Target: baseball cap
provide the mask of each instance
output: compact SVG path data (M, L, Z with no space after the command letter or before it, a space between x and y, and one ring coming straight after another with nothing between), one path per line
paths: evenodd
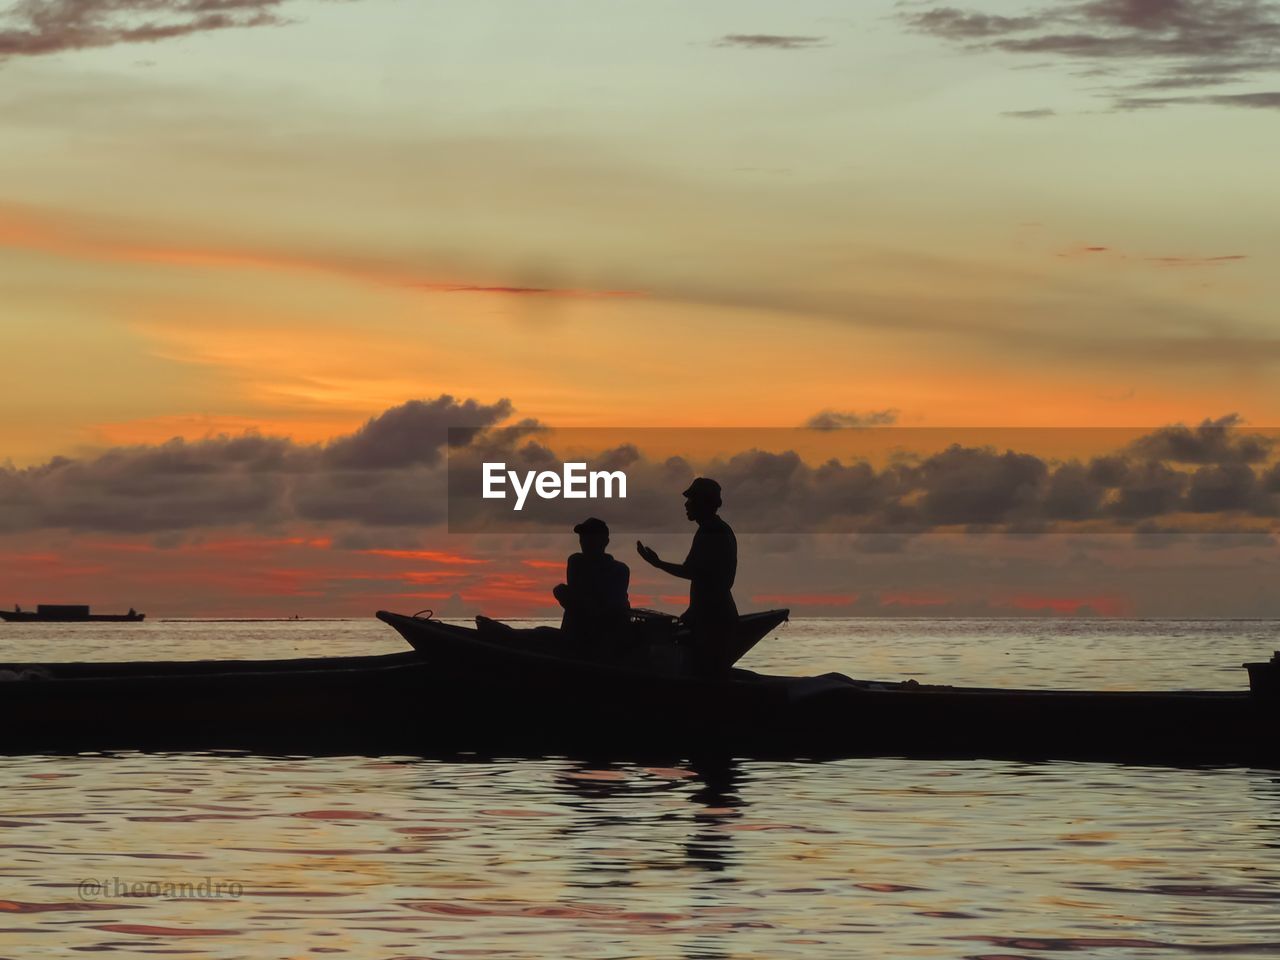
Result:
M682 495L688 497L701 497L712 498L718 501L721 497L721 488L718 482L713 479L704 477L696 477Z
M573 532L580 534L599 534L609 537L609 529L606 523L601 519L594 517L589 517L573 527Z

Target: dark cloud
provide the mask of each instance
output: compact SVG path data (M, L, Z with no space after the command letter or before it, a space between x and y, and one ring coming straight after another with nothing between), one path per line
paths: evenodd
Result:
M1100 245L1076 245L1060 251L1056 255L1063 259L1122 261L1134 263L1148 263L1170 268L1219 267L1248 259L1248 255L1239 253L1210 255L1152 255L1127 253L1110 246Z
M19 0L0 15L0 60L10 56L32 56L128 43L153 42L198 33L225 29L284 25L291 22L277 13L287 0Z
M1261 489L1265 492L1275 494L1280 494L1280 462L1277 462L1267 471L1260 477Z
M1090 460L1058 462L1014 450L954 443L932 455L900 457L879 468L860 458L811 464L781 443L773 449L752 449L706 461L650 461L633 448L626 449L628 500L596 504L617 532L677 532L687 526L678 505L678 492L694 473L714 476L723 487L726 513L743 533L886 533L904 535L939 531L1020 533L1029 536L1068 530L1107 532L1192 529L1237 530L1259 525L1280 512L1280 499L1268 485L1280 486L1280 475L1269 464L1253 466L1267 438L1237 431L1237 417L1223 417L1192 429L1176 425L1155 431L1113 453ZM481 459L499 458L512 465L530 462L519 443L504 452L490 445L485 452L462 450L451 457L451 529L498 532L527 528L558 529L580 519L581 505L566 500L528 501L520 515L478 498ZM616 449L588 458L592 469L618 461ZM558 469L559 460L539 443L537 461Z
M443 448L453 439L445 431L450 426L472 430L492 425L511 413L508 400L487 405L471 400L459 402L446 395L429 401L410 401L371 419L354 433L325 445L297 443L287 438L250 435L186 441L177 437L162 444L118 447L91 458L56 457L37 467L0 469L0 531L54 528L142 533L244 525L263 529L294 521L347 521L368 526L437 523L444 517Z
M1002 37L1024 31L1033 30L1040 26L1041 20L1035 16L1013 17L967 12L949 7L942 7L908 15L907 20L918 30L954 40L979 40Z
M1114 487L1119 486L1126 474L1128 467L1127 461L1121 456L1110 455L1093 458L1090 463L1088 474L1089 480L1093 483L1103 487Z
M715 46L726 47L732 46L756 49L780 49L787 50L808 49L825 45L825 37L788 35L758 34L728 34L715 41Z
M1274 444L1272 439L1264 435L1238 433L1242 418L1233 413L1216 419L1206 419L1198 426L1193 428L1178 424L1158 429L1134 442L1130 448L1135 454L1158 460L1167 460L1179 463L1205 464L1259 463L1268 459Z
M415 464L393 468L337 470L319 468L297 477L290 487L288 500L292 516L302 520L314 522L354 523L374 527L419 527L436 525L445 521L447 489L441 469Z
M854 428L891 425L897 422L899 414L897 409L887 408L880 410L863 412L824 410L808 418L803 426L808 428L826 430L845 428Z
M1089 77L1116 78L1110 93L1118 109L1137 109L1187 103L1264 108L1280 107L1280 92L1162 97L1133 96L1132 90L1190 90L1265 78L1276 71L1275 47L1280 43L1280 4L1264 0L1055 0L1032 7L1022 16L998 16L944 5L906 13L903 18L912 28L974 50L1058 58Z
M1046 517L1052 520L1084 520L1098 515L1108 486L1101 481L1105 476L1105 470L1095 470L1073 461L1059 467L1049 479L1045 492L1043 509ZM1123 471L1114 475L1117 483L1123 475Z
M1187 475L1157 461L1149 460L1129 465L1114 491L1114 498L1109 501L1109 513L1123 520L1146 519L1177 511L1187 483Z
M897 456L880 466L856 455L813 463L761 433L755 447L708 458L652 458L630 443L576 450L569 459L588 461L591 469L626 470L628 490L625 501L530 500L520 515L479 497L481 464L501 460L512 470L558 470L573 441L531 420L512 421L509 400L488 404L445 396L401 403L327 444L301 444L286 438L250 435L121 447L85 458L58 457L30 468L0 467L0 532L68 530L163 534L233 526L273 531L311 523L337 535L443 526L456 531L533 533L568 529L587 512L603 515L617 532L686 532L679 494L695 474L714 476L723 486L726 513L743 533L907 535L936 531L1017 533L1032 537L1064 530L1237 532L1264 529L1280 514L1280 472L1269 436L1243 430L1235 415L1154 430L1130 444L1088 461L1054 461L1014 449L952 443L938 451ZM850 450L860 433L829 435L829 439Z
M1160 108L1176 105L1204 105L1242 107L1256 109L1280 109L1280 92L1258 92L1252 93L1166 97L1123 97L1116 100L1115 105L1117 109L1129 111Z
M1145 258L1149 261L1172 267L1199 266L1212 266L1230 262L1234 262L1248 259L1247 255L1236 254L1202 257L1178 256L1162 256Z
M1049 108L1031 109L1007 111L1003 111L1001 115L1004 116L1017 119L1043 119L1056 116L1056 111Z
M928 525L993 524L1031 518L1048 474L1048 466L1037 457L1007 451L1000 455L989 449L978 449L953 445L946 450L927 459L914 471L923 495L920 505L922 518Z
M462 444L480 430L506 419L511 415L512 407L510 400L502 399L491 405L485 405L469 399L460 403L447 393L432 401L413 400L388 410L367 422L352 435L334 440L324 450L325 461L336 467L379 469L438 463L447 443Z
M285 496L292 475L305 468L305 453L286 439L252 437L218 438L191 443L175 439L159 445L116 448L94 459L55 458L45 464L25 470L0 470L0 530L10 531L45 527L84 530L147 532L203 526L233 525L249 518L262 527L288 518Z
M1250 467L1240 462L1199 468L1191 477L1187 496L1188 506L1192 511L1210 513L1249 510L1257 507L1257 478Z

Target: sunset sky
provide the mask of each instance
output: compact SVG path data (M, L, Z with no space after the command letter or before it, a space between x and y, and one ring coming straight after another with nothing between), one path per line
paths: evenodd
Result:
M1280 283L1275 158L1280 155L1280 6L1243 0L860 2L493 0L0 0L0 341L8 361L0 390L0 574L16 601L88 600L168 613L342 613L449 602L461 612L538 612L573 541L549 536L499 546L416 521L336 528L317 513L275 517L223 509L166 524L24 518L18 483L62 456L90 466L120 453L253 431L303 447L343 437L407 401L445 396L555 426L799 426L821 413L898 426L1156 427L1235 415L1241 427L1280 427ZM816 539L802 548L760 545L740 592L819 611L927 610L1278 615L1276 540L1109 542L1106 570L1088 545L1053 537L991 550L970 541L888 549ZM653 605L678 606L670 581L636 587ZM90 473L108 487L124 474Z

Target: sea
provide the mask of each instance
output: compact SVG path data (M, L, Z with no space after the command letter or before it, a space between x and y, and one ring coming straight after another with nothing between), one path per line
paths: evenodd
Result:
M1110 958L1280 955L1280 771L1243 768L1169 768L1103 763L915 760L895 757L821 762L668 759L657 765L565 758L304 757L198 753L0 757L0 958L164 955L206 958L762 958ZM797 619L767 638L741 665L765 672L805 675L836 670L859 678L1046 688L1115 689L1245 689L1244 661L1266 659L1280 644L1280 621ZM149 620L142 624L0 624L0 661L295 657L399 651L399 636L370 620L237 621Z

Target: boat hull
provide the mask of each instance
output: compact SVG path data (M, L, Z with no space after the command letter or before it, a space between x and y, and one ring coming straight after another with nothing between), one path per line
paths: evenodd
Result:
M1244 693L1132 694L1128 695L913 689L831 677L808 679L769 677L738 671L721 683L690 681L657 685L633 677L588 690L569 676L558 682L533 681L514 672L482 678L463 670L417 662L385 667L28 681L0 684L0 753L36 753L93 750L242 750L291 753L574 755L686 757L705 754L803 759L873 756L1110 760L1163 764L1217 764L1280 767L1275 735L1275 713Z
M280 754L457 755L589 755L597 757L674 759L708 755L800 759L876 756L1105 760L1158 764L1248 765L1280 769L1276 735L1280 719L1274 700L1241 692L1175 692L1129 693L976 689L858 681L835 674L812 678L773 677L736 669L715 680L657 673L621 664L556 659L538 651L517 652L477 640L476 630L431 622L432 646L422 626L399 622L418 637L421 653L315 660L125 664L10 664L0 672L0 753L29 753L136 750L242 750Z
M565 661L590 663L592 669L605 669L608 663L668 674L688 673L692 668L692 631L674 620L662 624L636 625L632 633L577 642L556 628L513 629L497 621L480 618L476 628L378 610L376 617L396 629L414 649L438 663L455 661L481 669L506 669L515 664L534 669L549 665L558 672L564 669ZM726 641L722 661L725 667L738 663L765 636L789 618L789 610L777 609L739 616L734 632Z

